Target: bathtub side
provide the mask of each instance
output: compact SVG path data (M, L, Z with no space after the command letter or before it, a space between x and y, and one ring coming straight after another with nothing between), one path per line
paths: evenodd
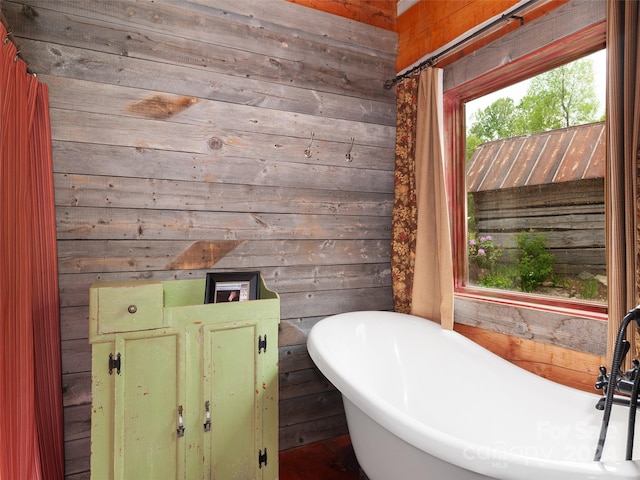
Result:
M327 318L313 327L308 340L309 353L322 372L341 392L345 400L390 434L418 450L458 467L495 478L562 480L592 478L640 478L635 465L617 464L614 457L601 464L592 461L601 413L593 408L599 397L545 380L504 360L456 332L443 330L435 323L407 315L389 312L355 312ZM631 477L621 472L632 469Z

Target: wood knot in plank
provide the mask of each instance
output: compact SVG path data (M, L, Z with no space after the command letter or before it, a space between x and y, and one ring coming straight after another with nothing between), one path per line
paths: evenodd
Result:
M177 114L198 102L198 98L185 96L175 97L168 97L159 95L155 95L128 106L125 111L153 119L167 119Z
M215 137L211 137L208 141L208 147L212 150L219 150L223 147L224 143L220 138Z
M22 8L21 13L28 18L35 18L39 16L39 13L31 6L27 5L23 5Z

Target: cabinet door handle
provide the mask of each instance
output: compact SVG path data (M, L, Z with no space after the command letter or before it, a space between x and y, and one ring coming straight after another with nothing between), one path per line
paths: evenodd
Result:
M204 424L204 432L209 432L211 429L211 420L210 405L210 401L207 400L205 403L205 412L206 412L205 416L206 420Z
M178 424L177 433L178 437L183 437L185 429L183 419L183 409L182 405L178 405Z

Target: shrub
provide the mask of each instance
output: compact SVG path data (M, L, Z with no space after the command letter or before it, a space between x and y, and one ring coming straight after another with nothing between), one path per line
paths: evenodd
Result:
M517 249L516 256L516 261L519 284L519 288L525 292L531 292L540 285L553 274L554 256L548 252L548 239L546 235L531 231L519 233L516 242Z
M506 290L514 290L516 274L515 267L511 265L498 265L495 270L489 273L483 278L479 280L478 284L483 287L492 288L496 288Z

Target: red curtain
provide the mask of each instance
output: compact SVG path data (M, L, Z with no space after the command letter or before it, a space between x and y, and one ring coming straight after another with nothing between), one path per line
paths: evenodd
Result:
M61 388L60 331L56 237L51 146L47 86L28 73L25 63L17 57L16 49L4 26L0 25L0 311L0 413L2 417L0 439L0 480L62 479L64 475L63 413Z

